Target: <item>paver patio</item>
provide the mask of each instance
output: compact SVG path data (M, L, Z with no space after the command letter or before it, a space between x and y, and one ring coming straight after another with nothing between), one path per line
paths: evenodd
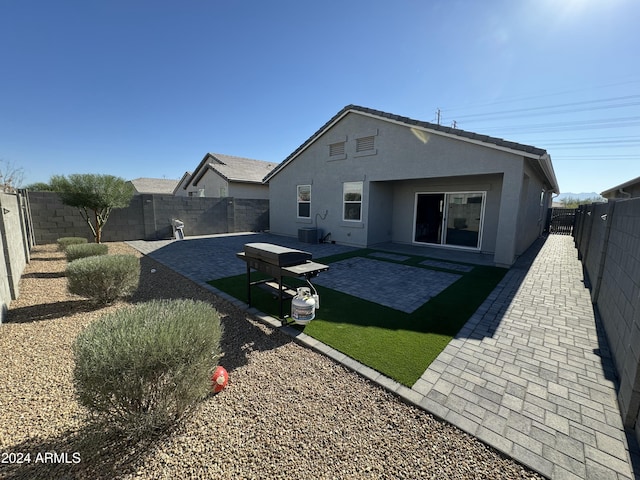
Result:
M488 298L413 387L409 389L290 327L281 328L299 341L330 356L384 387L466 431L518 461L552 479L634 479L630 458L637 459L637 444L627 441L616 399L615 375L605 338L592 307L589 291L585 286L582 269L571 236L551 236L540 241L519 259ZM301 244L292 239L261 234L248 236L232 235L162 243L138 241L128 243L207 288L206 280L244 273L245 265L234 256L249 241L270 242L310 251L315 258L348 251L351 247ZM279 322L255 311L256 315L277 326Z
M314 284L320 285L354 296L407 313L411 313L456 281L460 275L381 261L367 258L356 257L332 263L329 270L323 273L314 280Z

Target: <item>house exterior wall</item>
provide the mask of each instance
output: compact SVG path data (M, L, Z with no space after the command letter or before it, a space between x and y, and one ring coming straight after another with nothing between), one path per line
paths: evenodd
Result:
M370 222L368 233L368 244L373 245L380 243L393 241L394 224L393 226L395 200L395 182L370 182L368 185L369 189L368 204L368 210L376 218Z
M229 196L237 198L252 199L269 199L269 185L252 183L230 182L229 185Z
M185 189L183 184L180 184L174 195L177 196L183 197L190 196L198 196L199 188L195 187L193 187L190 183Z
M250 199L269 199L268 185L242 182L229 182L224 178L209 168L198 182L197 186L189 185L186 191L181 189L181 195L187 195L192 191L194 196L198 196L198 191L204 188L204 196L209 198L232 197Z
M517 154L411 128L405 125L350 112L314 141L288 165L270 179L270 226L273 233L296 237L298 228L314 226L331 233L331 240L349 245L366 246L390 240L402 243L412 243L415 191L434 189L446 192L457 191L486 191L485 222L481 250L495 252L496 264L511 265L539 226L528 227L524 240L517 240L519 220L525 224L539 214L539 190L533 207L520 208L521 201L531 201L541 179L533 172L529 172L529 189L523 193L525 159ZM342 218L342 182L363 182L362 222L345 222ZM307 219L297 218L296 185L311 185L311 216ZM374 151L356 153L356 138L374 136ZM345 141L345 155L329 156L329 145Z
M227 181L219 175L208 168L207 170L198 182L196 186L189 186L196 188L197 190L204 189L204 197L217 198L229 196L229 185Z
M520 205L518 217L518 234L516 248L516 254L520 255L543 233L546 216L548 198L545 194L544 184L541 179L531 167L525 163L525 172L523 176Z
M449 178L421 179L398 182L394 184L393 234L390 242L409 244L413 243L413 232L415 217L415 199L417 193L439 193L458 192L481 191L486 192L483 230L480 250L485 253L494 253L495 249L498 221L498 215L492 214L486 212L497 212L499 208L502 185L502 174L471 176L464 176Z

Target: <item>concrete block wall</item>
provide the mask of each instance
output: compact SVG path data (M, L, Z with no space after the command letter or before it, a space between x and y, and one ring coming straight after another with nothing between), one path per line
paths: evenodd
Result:
M596 286L601 274L601 265L606 249L606 237L609 230L609 226L611 222L607 222L607 217L601 217L607 213L607 204L596 205L594 204L590 211L590 222L589 237L587 240L589 248L585 253L582 260L589 275L589 279L592 289L592 299L594 299L595 286Z
M184 236L194 236L229 232L228 225L227 215L228 205L234 199L224 198L190 197L178 197L170 195L142 195L146 203L152 202L155 210L154 214L156 227L155 232L158 238L169 238L173 237L172 219L178 219L184 223Z
M88 241L93 241L93 237L86 222L79 214L78 209L64 205L61 201L58 195L50 192L28 192L31 210L32 227L36 244L44 244L55 243L58 238L65 237L80 237L87 238Z
M193 197L177 197L170 195L158 195L145 194L134 196L129 206L125 208L113 210L104 228L102 238L104 242L143 239L150 240L171 238L173 234L171 219L178 219L184 223L184 232L186 236L193 236L244 231L260 231L268 229L268 215L269 201L262 199L248 199ZM78 236L93 241L93 236L86 222L75 207L70 207L63 205L57 194L50 192L29 192L34 235L36 244L54 243L59 238L65 236Z
M10 282L7 267L7 255L5 252L5 242L0 234L0 247L3 252L4 261L0 263L0 324L4 323L10 303L14 299L10 287Z
M22 198L19 194L0 193L0 245L3 255L3 262L0 262L0 323L4 322L7 310L12 300L16 299L19 294L19 284L23 271L30 259L29 254L30 246L28 242Z
M591 285L593 300L603 324L619 378L618 399L625 427L635 430L640 441L640 422L639 418L640 406L640 197L597 205L581 206L575 237L577 246Z
M239 232L246 231L264 231L269 229L269 202L261 199L240 199L236 198L233 202L233 231Z

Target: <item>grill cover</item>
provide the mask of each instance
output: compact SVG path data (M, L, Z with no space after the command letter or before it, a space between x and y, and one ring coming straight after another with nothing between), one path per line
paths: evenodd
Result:
M287 267L302 264L312 259L312 254L308 252L302 251L268 243L249 243L244 245L244 250L245 256L256 259L280 267Z

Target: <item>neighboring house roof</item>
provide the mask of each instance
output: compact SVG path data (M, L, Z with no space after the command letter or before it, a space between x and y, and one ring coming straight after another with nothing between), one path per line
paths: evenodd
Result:
M640 186L640 177L638 177L621 184L604 191L600 193L604 197L608 197L615 196L619 190L623 190L630 187L636 187Z
M186 189L191 179L192 173L188 171L186 171L178 182L173 191L174 196L180 188Z
M136 193L143 194L172 194L178 183L178 180L161 179L151 178L138 178L130 181L136 190Z
M349 113L361 114L396 123L403 124L409 127L425 130L435 134L456 138L460 140L483 145L493 148L519 153L529 158L540 160L540 165L555 192L559 193L559 188L548 153L543 149L498 138L418 120L360 106L354 105L348 105L342 109L265 177L262 181L267 182L331 127Z
M195 187L208 170L213 170L228 182L253 183L257 183L261 184L263 179L276 165L276 163L215 153L207 153L191 176L191 182Z

